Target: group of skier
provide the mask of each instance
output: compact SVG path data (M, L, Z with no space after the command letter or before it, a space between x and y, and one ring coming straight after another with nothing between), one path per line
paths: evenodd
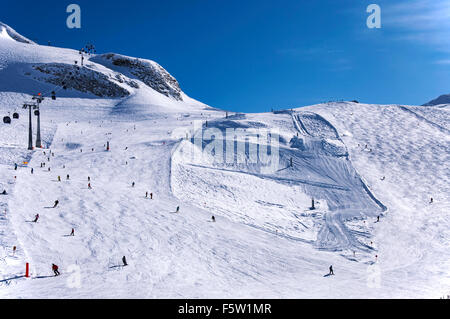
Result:
M59 266L53 263L52 266L52 270L55 276L60 276ZM37 223L39 221L40 217L39 213L37 213L32 221L33 223ZM146 191L145 196L147 198L153 199L153 193ZM128 266L127 260L125 256L122 256L122 262L123 266ZM91 182L91 178L92 177L88 176L88 188L92 190ZM53 208L57 208L60 200L56 199L52 207ZM75 230L76 229L72 228L70 234L67 236L75 236ZM50 152L46 160L50 161L50 156L54 156L54 152ZM46 167L46 162L42 162L39 167L43 168ZM180 213L180 206L177 205L175 213ZM60 175L57 175L57 181L60 182L62 180ZM130 184L133 189L136 185L134 181ZM18 165L14 163L14 170L18 170ZM216 222L215 216L211 217L212 222ZM70 176L68 173L66 176L66 180L70 180ZM34 172L34 168L31 168L31 174L35 173ZM6 190L0 194L7 195ZM13 254L16 251L16 247L14 245ZM109 146L108 144L107 150L109 150ZM50 171L50 167L48 167L48 171ZM43 155L46 155L45 150Z

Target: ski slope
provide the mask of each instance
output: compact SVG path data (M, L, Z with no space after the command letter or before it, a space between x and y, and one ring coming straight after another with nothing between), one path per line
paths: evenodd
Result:
M181 91L181 100L157 92L139 79L94 57L86 63L86 68L113 77L120 76L124 83L114 82L130 92L125 98L100 97L74 90L59 90L57 100L45 99L41 106L43 149L26 150L28 119L20 105L38 91L49 92L56 87L44 81L31 79L22 72L37 63L69 63L79 55L77 51L16 42L4 36L0 41L0 112L4 115L18 111L21 117L10 125L0 124L0 191L6 189L9 195L0 195L0 298L438 298L450 293L449 139L449 106L428 107L347 103L330 103L304 107L284 112L252 114L226 114L192 99ZM207 129L216 129L216 137L225 145L235 138L222 134L226 129L238 128L250 134L264 130L279 133L277 169L250 161L252 143L229 164L202 152L212 139L205 138L199 146L193 137L206 133ZM60 267L61 276L54 277L51 268L53 262ZM23 278L26 261L30 264L31 278ZM327 276L329 265L334 267L336 276ZM129 80L136 81L138 88L127 86ZM125 255L129 265L122 267L121 258ZM38 212L40 217L37 223L30 222ZM315 210L310 210L312 197L315 201ZM73 227L76 236L68 236ZM146 192L153 194L153 199L146 197ZM55 199L60 204L52 209Z

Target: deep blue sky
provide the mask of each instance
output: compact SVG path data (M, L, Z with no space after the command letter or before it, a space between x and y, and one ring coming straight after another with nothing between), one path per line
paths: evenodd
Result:
M257 112L278 108L290 108L338 99L355 99L369 103L421 104L444 93L450 93L450 0L280 0L276 1L230 0L98 1L93 0L51 1L2 1L0 19L20 33L42 44L50 40L53 45L78 49L88 42L94 43L98 53L113 52L155 60L177 78L183 90L190 96L210 105L235 111ZM66 28L66 7L71 3L80 4L82 13L82 28L78 30ZM372 3L378 3L382 10L382 29L368 29L366 7Z

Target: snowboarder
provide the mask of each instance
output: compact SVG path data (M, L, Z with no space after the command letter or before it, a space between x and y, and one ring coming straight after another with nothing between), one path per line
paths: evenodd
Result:
M217 221L215 220L215 216L212 216L212 222L213 222Z
M123 266L127 266L128 264L127 263L126 258L124 255L122 259L123 265Z
M7 194L6 190L2 190L4 191L0 194L3 195L7 195Z
M55 202L53 208L56 208L58 206L59 202L59 200L55 200Z
M38 223L37 222L39 218L39 214L37 214L36 213L35 218L33 221L34 223Z
M329 275L334 275L334 273L332 265L330 265L329 270Z
M178 213L180 208L181 207L177 206L176 211L176 213Z
M52 269L55 274L55 276L61 275L60 274L58 270L59 267L57 265L53 264L52 265Z
M74 236L74 228L72 228L70 235L70 236Z
M381 179L381 181L384 181L385 180L385 176L384 175Z

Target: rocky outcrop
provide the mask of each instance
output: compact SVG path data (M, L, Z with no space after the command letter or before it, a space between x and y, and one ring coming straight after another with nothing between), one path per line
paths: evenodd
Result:
M136 88L138 84L132 81L128 81L120 75L117 75L113 78L104 74L88 68L79 66L60 63L49 63L47 64L41 64L33 65L33 68L42 74L35 74L34 77L36 80L48 82L62 87L65 89L72 89L86 93L91 93L99 97L111 97L116 98L129 96L130 92L113 81L124 83Z
M131 78L135 78L139 80L156 91L166 96L182 102L182 94L178 81L156 62L149 60L134 58L111 53L96 56L90 59L92 61L103 65L109 68L119 72Z

